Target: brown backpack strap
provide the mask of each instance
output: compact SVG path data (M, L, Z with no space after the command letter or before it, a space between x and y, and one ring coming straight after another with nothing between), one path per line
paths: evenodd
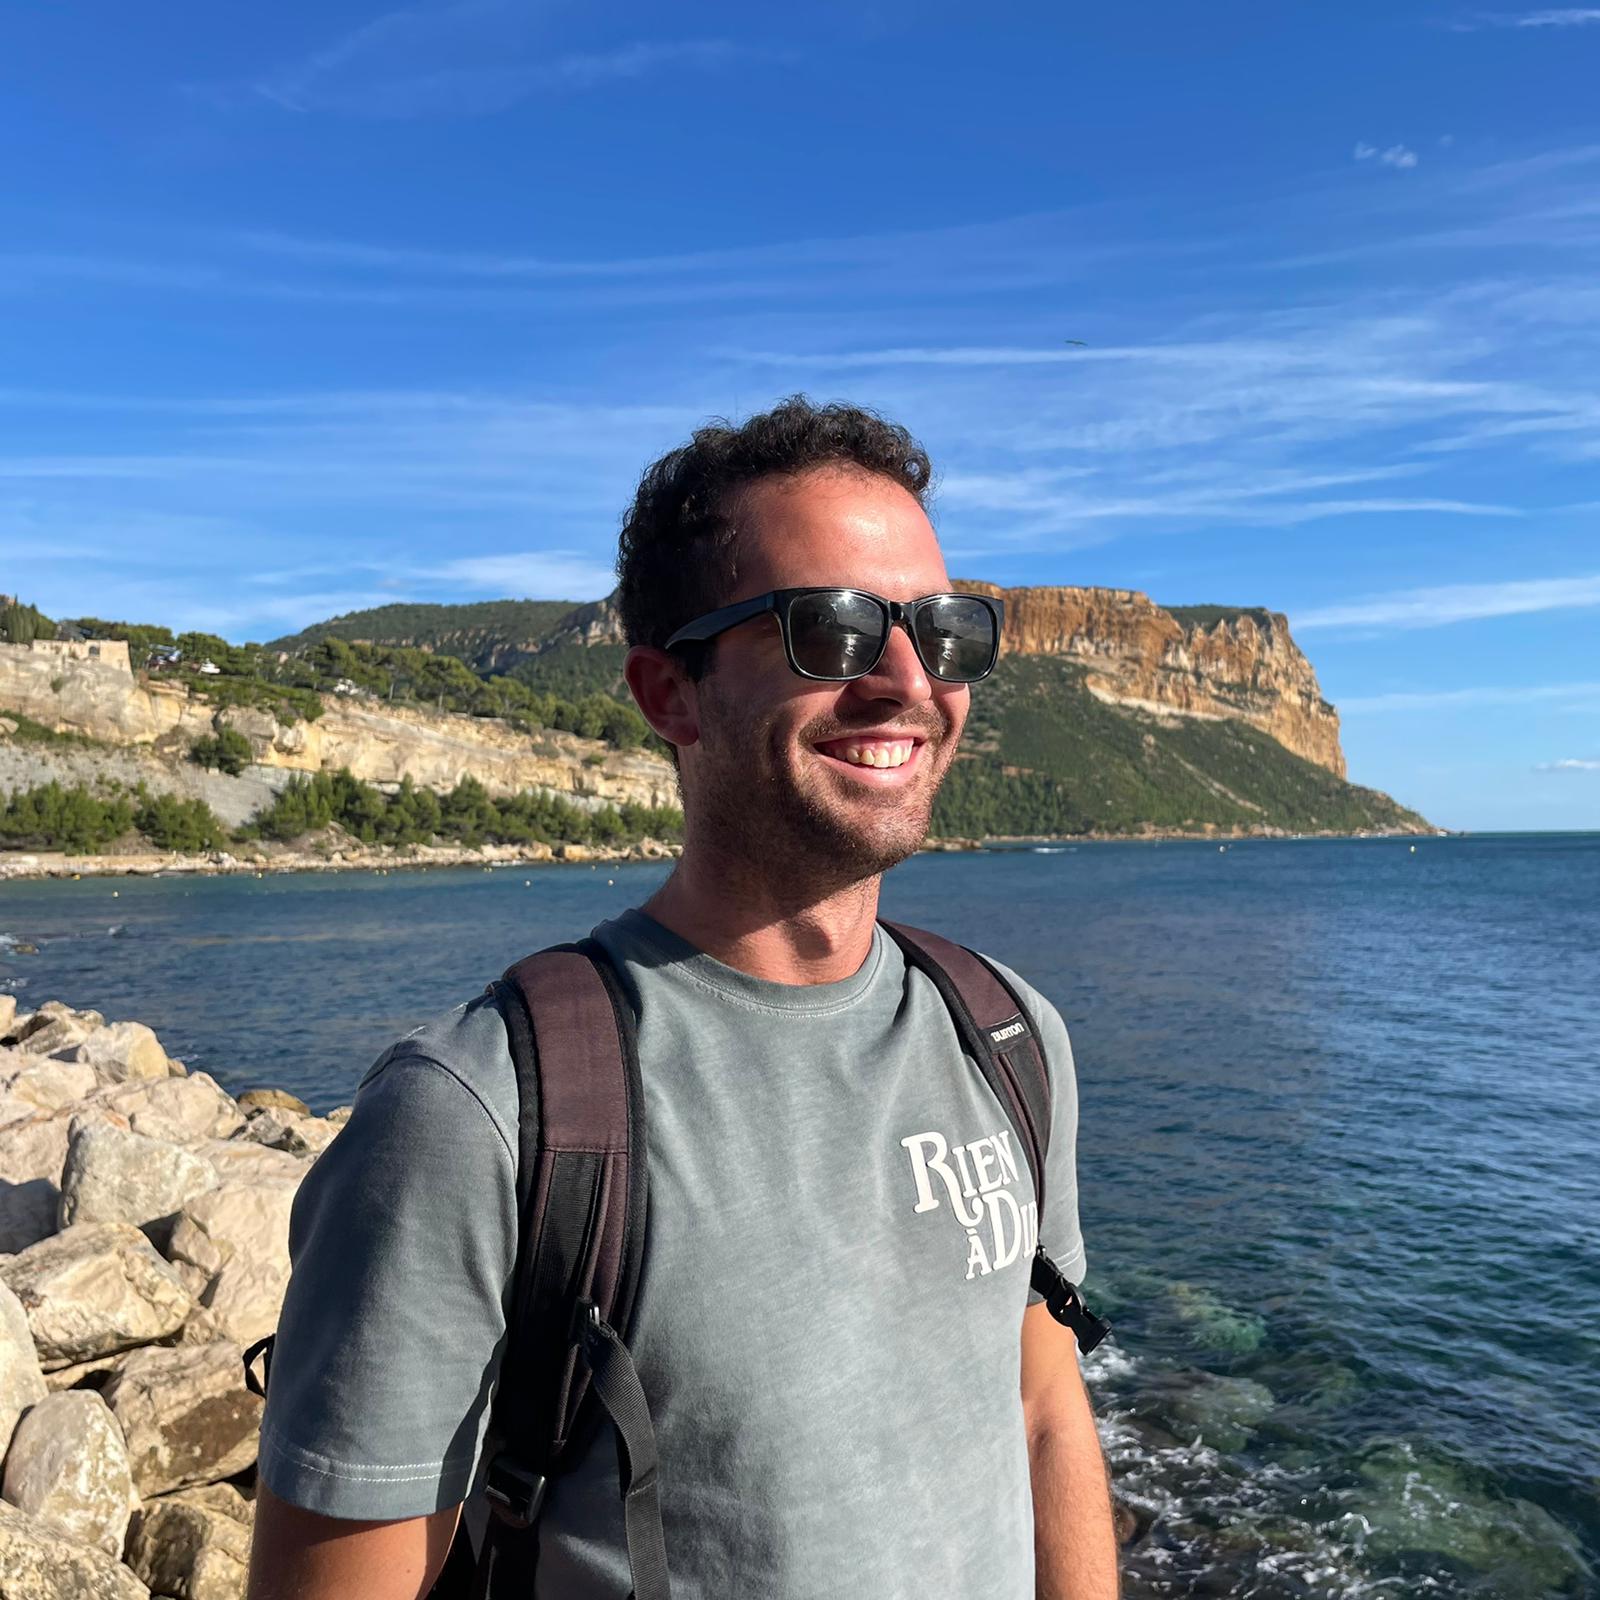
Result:
M623 1338L631 1318L642 1262L648 1181L635 1015L609 959L594 941L537 952L509 968L493 990L505 1020L519 1087L517 1202L520 1232L511 1313L489 1425L486 1494L494 1513L474 1565L472 1596L531 1593L537 1550L537 1521L549 1479L581 1454L606 1415L615 1427L635 1600L666 1600L669 1592L655 1469L655 1442L645 1395Z
M903 951L908 965L924 973L934 983L954 1021L966 1052L971 1055L1010 1117L1027 1157L1041 1216L1044 1205L1045 1162L1051 1127L1051 1091L1049 1075L1033 1022L1010 985L984 957L937 934L885 921L881 925Z

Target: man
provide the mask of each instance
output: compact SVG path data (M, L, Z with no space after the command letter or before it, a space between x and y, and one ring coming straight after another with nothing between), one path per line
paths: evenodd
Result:
M961 1049L944 1003L875 925L881 873L918 849L963 728L979 657L994 647L976 603L937 601L912 613L880 605L948 594L951 586L925 506L930 464L910 435L867 412L793 399L739 427L711 426L647 471L622 534L619 573L630 691L679 766L686 839L677 870L646 905L594 930L637 1005L651 1185L647 1259L629 1339L654 1415L672 1592L691 1599L940 1596L1108 1600L1118 1589L1107 1481L1071 1333L1029 1298L1027 1257L997 1266L963 1215L952 1160L1005 1127L1005 1113ZM493 1387L515 1250L516 1087L502 1017L481 998L401 1039L364 1078L350 1122L301 1187L294 1214L294 1261L263 1428L251 1600L415 1600L440 1570L462 1502L482 1487L482 1426ZM605 1429L579 1465L553 1484L540 1521L540 1600L622 1600L630 1588L613 1447ZM1052 1076L1054 1112L1040 1240L1072 1279L1082 1278L1074 1161L1076 1103L1070 1043L1056 1010L1008 973L1036 1023ZM1010 1189L1024 1206L1033 1197L1025 1163Z

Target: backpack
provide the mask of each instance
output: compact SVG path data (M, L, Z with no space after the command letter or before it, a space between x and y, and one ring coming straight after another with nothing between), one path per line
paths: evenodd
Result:
M594 940L530 954L489 985L505 1018L519 1091L517 1202L519 1229L511 1321L485 1440L487 1525L474 1541L464 1512L430 1600L482 1600L491 1595L532 1594L540 1510L550 1479L585 1452L606 1417L614 1428L634 1600L670 1600L654 1435L646 1396L626 1344L640 1274L649 1199L644 1114L634 1015L612 963ZM883 921L883 930L939 991L962 1041L1017 1130L1042 1212L1051 1102L1050 1077L1033 1025L1009 983L982 957L937 935ZM1040 1246L1031 1265L1031 1284L1087 1354L1109 1333ZM271 1336L245 1352L246 1383L261 1395L252 1367L259 1354L270 1378Z

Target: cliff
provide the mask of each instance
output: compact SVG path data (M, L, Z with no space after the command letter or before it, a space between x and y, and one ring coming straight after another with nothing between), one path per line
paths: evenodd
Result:
M406 776L419 786L445 791L470 774L496 797L538 788L580 803L633 803L654 806L675 804L675 783L668 763L645 750L625 751L557 730L525 734L496 719L436 712L354 696L324 695L317 720L282 723L260 708L218 706L175 681L134 676L124 668L96 660L67 660L22 646L0 645L0 709L17 712L55 732L74 733L113 747L141 749L160 759L182 760L193 741L227 726L249 739L253 760L245 775L279 787L291 774L348 769L353 776L382 787L395 787Z
M1312 665L1293 641L1286 616L1262 610L1163 609L1139 591L1065 586L1010 588L968 580L957 587L1001 598L1007 607L1002 654L1071 658L1086 668L1088 691L1106 703L1168 716L1240 720L1270 735L1288 750L1342 778L1347 774L1336 711L1323 697Z

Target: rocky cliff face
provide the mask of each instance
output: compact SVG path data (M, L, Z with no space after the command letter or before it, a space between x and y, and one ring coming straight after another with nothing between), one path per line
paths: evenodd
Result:
M248 775L286 781L290 774L347 768L357 779L392 787L405 777L422 786L445 791L470 774L497 796L533 789L547 790L579 803L676 804L675 783L668 763L645 751L619 751L600 742L553 730L527 735L502 722L336 695L323 696L324 714L315 721L281 724L265 711L243 707L219 709L174 681L144 680L96 661L55 661L21 647L0 645L0 709L14 710L57 731L80 733L110 745L143 747L157 755L181 759L195 739L230 726L250 739L254 760Z
M958 587L1002 598L1006 608L1003 652L1070 657L1088 669L1088 688L1102 700L1167 715L1244 720L1270 735L1286 748L1343 778L1347 774L1336 711L1323 697L1313 668L1291 637L1286 616L1264 611L1241 611L1205 620L1181 618L1133 590L1069 587L1002 588L987 583L963 582Z

